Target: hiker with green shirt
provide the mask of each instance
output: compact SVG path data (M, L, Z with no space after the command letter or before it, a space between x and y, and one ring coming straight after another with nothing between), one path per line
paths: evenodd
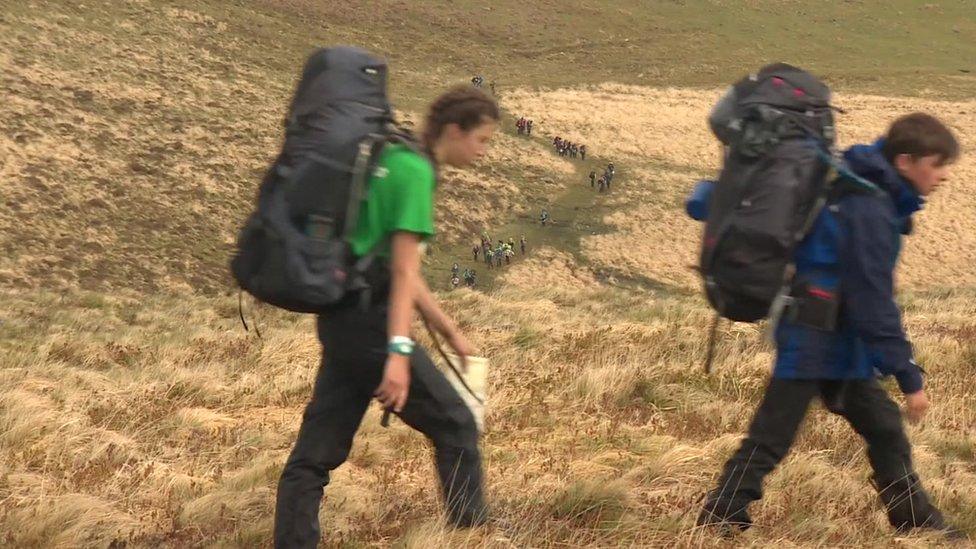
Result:
M421 243L434 234L434 196L438 166L466 166L484 155L500 118L497 104L482 91L467 85L447 91L430 105L419 152L403 144L389 145L381 152L349 243L356 258L373 253L380 259L382 275L372 285L372 295L365 307L356 294L318 317L318 335L326 351L297 438L278 485L275 525L275 547L315 547L320 541L318 518L321 498L331 472L346 460L356 432L372 398L431 440L449 524L458 527L473 527L486 521L478 427L469 407L410 334L413 317L417 310L462 359L476 352L452 319L441 309L421 275Z

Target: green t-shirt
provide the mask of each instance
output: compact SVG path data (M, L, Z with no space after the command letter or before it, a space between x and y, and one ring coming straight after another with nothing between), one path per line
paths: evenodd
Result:
M425 158L404 145L389 145L381 152L375 170L368 180L368 191L361 208L357 226L348 240L355 255L360 257L375 249L376 256L390 258L390 238L393 232L403 231L419 234L425 239L434 234L433 204L434 200L435 174L431 163Z

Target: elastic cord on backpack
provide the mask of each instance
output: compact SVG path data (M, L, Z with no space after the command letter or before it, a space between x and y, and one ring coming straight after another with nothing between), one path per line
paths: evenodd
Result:
M716 313L711 324L710 333L708 342L706 359L704 367L706 374L710 374L714 358L714 353L717 337L717 330L721 317L720 313Z
M245 331L250 332L249 328L244 316L243 309L243 290L239 288L238 296L238 300L239 316L242 323L244 327ZM254 321L254 329L256 334L259 339L263 339L262 335L258 327L256 319Z

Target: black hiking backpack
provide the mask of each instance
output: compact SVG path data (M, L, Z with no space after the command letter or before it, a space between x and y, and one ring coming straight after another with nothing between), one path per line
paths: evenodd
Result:
M767 317L777 297L791 282L793 254L797 245L810 229L826 198L835 134L829 87L804 70L785 64L772 64L739 81L713 112L712 129L726 146L726 155L719 179L711 196L701 252L700 270L709 302L719 315L734 321L754 322Z
M285 120L286 134L282 150L266 173L259 190L256 208L240 232L230 269L239 286L259 300L294 312L319 313L354 291L368 297L373 253L356 260L346 238L356 226L369 175L373 171L378 154L388 142L413 143L408 135L395 127L386 89L387 69L385 62L362 50L350 46L317 50L308 58Z

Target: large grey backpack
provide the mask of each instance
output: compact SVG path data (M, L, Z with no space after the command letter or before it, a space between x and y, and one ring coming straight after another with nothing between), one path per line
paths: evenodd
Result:
M269 168L260 187L256 210L250 215L240 233L235 254L229 267L240 287L261 301L295 312L320 313L354 293L368 297L371 286L372 253L355 259L346 239L355 228L368 179L380 151L389 141L412 143L410 136L396 128L387 96L387 67L385 62L353 46L317 50L308 58L287 114L284 144L275 162Z
M701 251L700 270L709 302L720 316L736 321L754 322L767 316L776 297L789 282L794 250L810 228L825 199L835 134L829 88L803 69L780 63L768 66L738 82L716 111L724 111L723 115L711 121L713 130L728 148L720 176L711 197Z

